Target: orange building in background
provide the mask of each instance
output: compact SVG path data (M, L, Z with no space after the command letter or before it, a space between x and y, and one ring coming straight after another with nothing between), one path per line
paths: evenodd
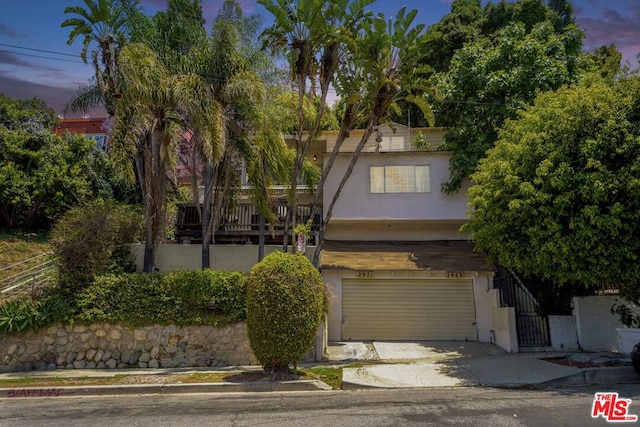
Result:
M95 140L99 148L106 151L107 143L107 138L106 131L103 127L104 122L108 119L103 117L104 118L77 118L61 119L59 126L55 129L55 133L59 135L65 132L72 132L85 135L87 137Z

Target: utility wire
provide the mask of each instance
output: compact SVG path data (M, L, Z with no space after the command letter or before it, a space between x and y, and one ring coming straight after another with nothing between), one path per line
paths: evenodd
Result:
M53 58L39 55L27 54L29 53L16 52L5 50L1 50L0 48L0 53L6 53L19 55L33 57L59 61L74 63L81 64L85 64L81 61L76 61L60 58Z
M68 56L76 58L80 58L80 55L76 54L72 54L53 51L41 49L27 47L14 45L0 43L0 46L15 48L40 52L59 55Z

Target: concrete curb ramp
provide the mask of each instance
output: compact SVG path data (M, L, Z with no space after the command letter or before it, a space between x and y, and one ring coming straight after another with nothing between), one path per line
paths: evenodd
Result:
M0 398L58 397L137 394L167 394L190 393L249 392L289 392L332 390L330 386L321 381L315 380L298 380L274 382L264 381L245 383L205 383L183 384L150 384L128 385L82 386L53 387L15 388L0 388Z

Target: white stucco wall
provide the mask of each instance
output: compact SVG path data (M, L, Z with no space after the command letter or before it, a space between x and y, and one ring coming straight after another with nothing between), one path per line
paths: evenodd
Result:
M440 186L449 179L449 154L442 152L415 152L362 153L333 210L332 220L348 220L352 219L367 220L467 220L467 190L469 185L465 184L458 192L452 195L443 194ZM382 194L370 193L370 166L389 166L392 165L428 165L430 169L430 193L414 193ZM325 207L329 205L350 160L350 154L344 154L337 158L331 173L332 178L327 180L323 193L323 202Z
M495 344L507 351L507 352L514 353L519 352L515 317L515 309L512 307L496 307L498 306L492 308L492 315Z
M578 340L581 348L588 351L619 351L618 345L616 328L623 327L616 315L612 314L610 310L613 304L617 302L618 298L611 296L591 296L587 297L574 297L572 301L573 311L573 315L575 318ZM640 308L635 310L640 313Z
M574 316L562 315L549 315L548 317L551 346L557 351L578 350L579 346L575 320Z
M251 268L258 262L258 245L212 245L210 253L211 269L250 272ZM201 268L201 244L164 244L159 246L156 258L156 267L162 272L167 272L179 270L196 270ZM144 244L134 244L131 249L136 261L137 271L142 271L144 256ZM281 249L281 245L265 247L265 255ZM315 246L307 246L306 256L311 259L315 250Z

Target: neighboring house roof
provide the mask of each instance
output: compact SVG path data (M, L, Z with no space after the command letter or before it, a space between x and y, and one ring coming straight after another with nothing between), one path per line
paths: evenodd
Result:
M495 267L488 262L484 254L474 251L472 242L466 241L442 241L406 242L351 241L326 241L321 259L320 269L382 270L441 270L454 272L473 271L495 271Z
M104 134L103 124L107 118L72 118L68 119L61 119L59 125L56 129L56 133L60 134L65 131L69 131L84 134Z

